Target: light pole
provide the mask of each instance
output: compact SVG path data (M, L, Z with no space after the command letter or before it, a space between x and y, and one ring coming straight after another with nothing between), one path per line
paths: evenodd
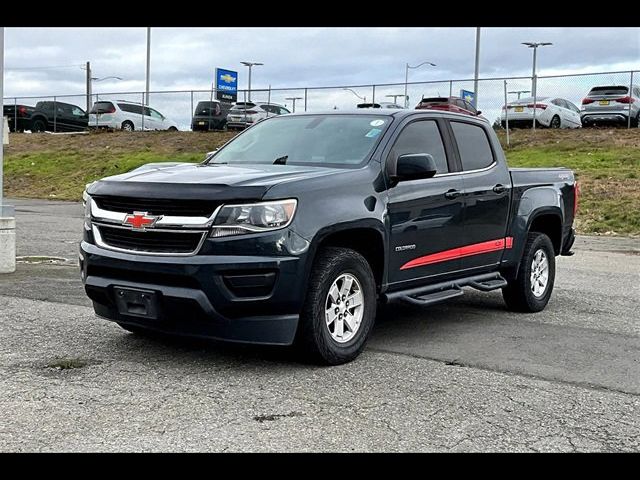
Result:
M428 61L425 61L415 66L411 66L407 63L406 62L405 79L405 92L404 94L405 98L405 102L404 104L405 108L408 108L408 98L407 94L408 84L408 75L409 69L415 69L427 64L431 66L435 66L437 65L433 63Z
M88 92L89 98L91 98L93 90L92 85L94 82L98 82L109 79L114 79L122 81L124 79L118 76L108 76L100 78L96 77L89 77L89 85Z
M387 97L395 99L393 101L395 105L396 102L397 97L405 97L405 95L401 94L389 94L385 96Z
M292 109L293 113L295 113L295 110L296 100L301 100L304 98L302 97L286 97L285 100L292 100L293 104Z
M249 68L248 79L248 101L251 101L251 76L252 68L253 66L257 66L264 65L264 64L259 62L255 62L241 61L240 63L248 67Z
M476 41L475 60L474 83L474 96L473 105L477 110L478 86L479 66L480 44L480 27L476 27Z
M512 94L517 94L518 96L518 101L521 97L521 94L525 93L529 93L532 91L528 90L519 90L517 91L510 91L507 93Z
M149 95L150 73L150 57L151 35L151 28L147 26L147 40L146 63L146 86L145 105L149 105Z
M533 57L532 80L532 94L534 101L533 116L533 120L532 127L535 131L535 114L536 110L535 106L537 93L537 85L536 68L537 48L541 46L547 46L554 45L550 42L522 42L522 44L528 47L533 49Z
M359 95L353 90L349 88L343 88L343 90L349 91L354 94L354 95L360 99L362 99L365 104L366 102L366 96L362 96L362 97Z
M550 42L521 42L528 47L533 49L533 56L532 79L532 89L531 91L533 96L535 97L537 93L536 89L537 85L536 72L537 48L541 46L550 46L554 44Z

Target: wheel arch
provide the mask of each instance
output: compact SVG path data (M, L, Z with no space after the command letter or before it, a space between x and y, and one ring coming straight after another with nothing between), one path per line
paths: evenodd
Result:
M325 227L316 233L310 246L305 274L305 281L308 281L312 267L319 251L323 248L328 246L349 248L358 252L367 260L373 271L378 293L386 283L386 273L387 255L385 229L382 223L374 220L352 222Z
M525 191L518 205L518 210L513 218L509 235L513 237L513 248L505 252L503 272L509 279L517 276L527 236L530 231L537 231L547 234L551 239L556 256L562 252L562 234L564 219L564 203L556 188L545 185L545 187L536 187Z

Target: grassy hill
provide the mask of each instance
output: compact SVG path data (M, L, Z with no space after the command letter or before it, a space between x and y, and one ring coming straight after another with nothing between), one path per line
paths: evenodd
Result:
M5 147L5 190L7 196L72 200L79 200L85 184L102 177L128 171L148 162L171 161L195 162L202 160L206 152L214 149L234 136L229 132L196 133L192 132L93 132L83 135L10 134L10 144ZM534 133L528 130L518 130L511 133L511 146L506 147L504 133L499 132L510 166L541 167L564 166L575 170L582 187L582 194L577 226L579 233L619 235L640 235L640 129L580 129L568 131L538 130Z

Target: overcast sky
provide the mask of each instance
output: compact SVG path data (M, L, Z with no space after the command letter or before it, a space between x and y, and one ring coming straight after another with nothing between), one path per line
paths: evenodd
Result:
M475 28L227 28L152 28L151 90L210 88L215 66L239 70L240 88L246 88L246 69L239 61L258 61L266 65L253 68L253 87L326 86L335 85L404 82L405 62L416 64L428 60L438 65L410 71L410 81L472 78L474 66ZM6 28L5 33L5 96L81 93L85 91L84 72L79 65L91 60L94 77L122 76L124 81L105 81L94 84L94 91L144 91L146 42L146 28ZM553 41L554 46L538 49L538 69L539 75L574 72L640 69L640 28L591 28L482 28L480 76L529 75L531 71L531 51L519 43L525 41ZM12 70L18 68L66 66L66 68Z

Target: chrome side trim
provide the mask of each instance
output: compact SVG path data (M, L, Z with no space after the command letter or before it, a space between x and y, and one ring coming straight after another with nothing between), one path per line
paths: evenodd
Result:
M192 228L209 228L212 224L217 214L222 207L222 203L215 210L210 217L182 216L173 216L161 215L155 225L157 227ZM115 212L99 208L93 197L91 200L91 214L93 219L107 223L122 225L127 215L131 213ZM156 227L154 230L158 230Z
M130 228L122 226L118 226L110 224L92 224L92 232L97 246L109 250L125 253L139 255L177 257L194 256L199 252L207 236L208 231L183 231L163 229L153 229L157 231L175 233L201 233L201 238L194 250L190 252L153 252L127 249L110 245L106 243L102 238L98 227L103 226L111 228L118 228L127 230L131 230Z
M451 172L443 174L437 174L432 177L432 178L436 178L457 175L462 175L475 173L487 171L493 168L497 165L497 163L494 159L494 162L490 165L481 169L470 170L468 171Z

